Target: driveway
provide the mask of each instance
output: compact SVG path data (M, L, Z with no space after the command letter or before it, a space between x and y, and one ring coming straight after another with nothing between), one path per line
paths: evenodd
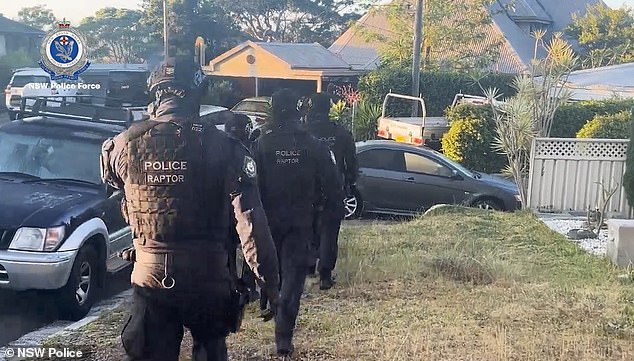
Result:
M20 293L0 291L0 347L19 338L25 334L45 326L58 320L57 310L51 296L46 294L35 292L26 292ZM107 285L98 301L107 299L125 290L130 288L130 279L131 267L129 267L115 275L112 275L107 278ZM67 323L72 324L69 320Z

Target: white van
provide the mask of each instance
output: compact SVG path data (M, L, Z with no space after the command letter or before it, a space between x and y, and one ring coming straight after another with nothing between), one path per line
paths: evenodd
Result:
M73 89L63 84L82 82L80 81L52 81L49 74L39 68L24 68L16 70L5 90L5 103L7 107L10 119L14 120L21 105L22 97L39 96L50 96L54 95L67 96L78 95L77 87ZM31 105L27 101L27 105Z

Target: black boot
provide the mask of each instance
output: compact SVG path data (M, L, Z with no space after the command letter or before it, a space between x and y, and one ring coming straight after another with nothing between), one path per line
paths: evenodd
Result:
M313 266L309 266L307 273L307 277L310 278L316 278L316 264L311 265Z
M294 346L292 342L292 336L286 335L276 334L276 347L278 356L291 356L294 351Z
M332 278L332 272L329 270L322 269L320 272L320 290L327 290L331 289L334 285L335 282Z

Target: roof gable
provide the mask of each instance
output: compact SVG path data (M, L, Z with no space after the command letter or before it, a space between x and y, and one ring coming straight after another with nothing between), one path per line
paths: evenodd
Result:
M583 13L588 5L592 5L604 2L601 0L495 0L489 8L492 18L492 24L490 32L487 36L487 43L496 36L502 36L503 40L498 59L492 64L489 70L500 72L518 73L527 70L535 53L535 41L530 32L532 25L544 26L551 35L555 32L562 32L571 21L573 13ZM352 65L353 69L364 70L370 70L378 66L380 59L378 51L382 44L377 41L368 41L362 33L354 26L350 28L331 45L330 50ZM378 11L370 11L357 21L357 26L377 33L384 36L391 37L400 36L389 29L390 25L384 12ZM544 54L538 53L538 57Z
M35 28L19 22L12 20L0 15L0 33L17 33L37 35L43 35L44 31Z

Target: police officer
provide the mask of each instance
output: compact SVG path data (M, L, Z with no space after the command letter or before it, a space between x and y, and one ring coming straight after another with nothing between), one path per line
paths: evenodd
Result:
M341 179L348 197L352 196L358 172L355 143L351 133L342 126L330 121L328 114L330 109L330 98L327 94L317 93L310 97L306 124L303 128L317 138L325 142L334 154ZM318 221L321 229L316 230L316 243L318 247L320 286L321 290L330 289L333 285L332 273L336 263L338 251L338 236L342 220L345 214L338 205L326 203Z
M250 134L249 130L251 121L249 117L243 114L234 114L225 122L225 132L237 139L242 143L245 147L250 148L251 144L251 140L249 138Z
M315 210L314 205L322 198L327 200L340 198L340 184L334 162L326 146L300 128L298 105L299 97L289 89L284 89L273 94L271 102L272 117L254 144L253 153L259 168L259 182L263 203L277 250L281 273L281 289L276 315L276 344L278 355L290 355L293 351L293 335L311 255L312 225ZM318 189L324 190L324 194L319 194Z
M101 158L102 179L125 193L124 214L133 232L134 249L123 256L135 262L131 278L134 290L134 305L120 337L129 360L178 360L184 325L190 330L194 340L193 360L227 360L226 336L238 328L242 311L229 266L229 227L236 227L246 259L273 303L277 302L279 285L278 261L259 195L255 162L248 151L239 142L212 126L206 127L199 123L199 108L205 78L199 66L188 57L167 58L150 77L149 84L154 101L149 108L150 120L137 123L121 134L104 142Z

